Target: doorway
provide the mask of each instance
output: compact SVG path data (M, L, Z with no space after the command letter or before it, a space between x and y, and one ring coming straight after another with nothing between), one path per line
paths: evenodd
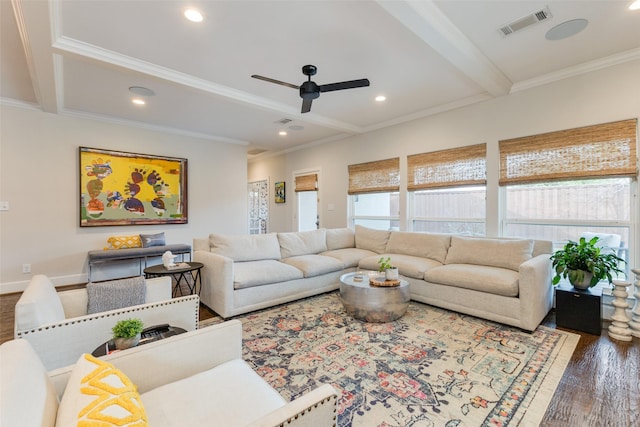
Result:
M268 187L269 189L268 180L261 180L248 183L249 234L264 234L268 233L269 208Z
M297 231L308 231L320 228L320 221L318 209L319 201L318 180L319 170L309 171L294 173L295 190L297 203Z

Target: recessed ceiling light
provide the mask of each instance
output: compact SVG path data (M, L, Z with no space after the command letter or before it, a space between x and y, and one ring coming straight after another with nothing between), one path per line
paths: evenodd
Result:
M139 105L145 105L146 103L143 99L137 98L133 98L131 102L134 104Z
M636 0L629 6L629 10L640 10L640 0Z
M187 19L193 22L202 22L204 18L203 14L199 11L195 9L190 8L185 10L184 15Z
M142 96L155 96L155 92L152 90L145 87L137 86L133 86L129 87L129 92Z
M286 136L287 134L287 132L285 131L280 131L279 134L281 136Z
M588 21L585 19L575 19L573 20L569 20L557 25L552 28L546 33L545 38L549 40L559 40L567 38L572 36L578 33L584 29L588 25Z
M386 100L386 96L382 95L378 95L380 96L376 96L375 100L378 102L381 102Z

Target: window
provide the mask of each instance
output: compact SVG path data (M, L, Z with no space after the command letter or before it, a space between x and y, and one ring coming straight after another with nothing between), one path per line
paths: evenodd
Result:
M434 232L473 235L485 235L486 201L486 144L470 146L408 156L408 183L407 188L410 193L410 217L412 230L420 232Z
M611 242L611 249L627 262L622 267L629 279L629 262L634 249L634 230L632 225L634 192L636 192L636 120L622 121L514 139L500 142L500 183L504 188L503 235L550 240L554 242L554 249L559 249L568 240L576 241L587 233L595 233L601 235L601 240Z
M399 158L389 159L353 165L349 165L349 196L350 216L349 221L351 225L362 225L370 228L390 230L399 230Z

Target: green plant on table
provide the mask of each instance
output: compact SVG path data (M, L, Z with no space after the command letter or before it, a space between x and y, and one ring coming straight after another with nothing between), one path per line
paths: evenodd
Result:
M593 287L601 280L607 279L610 285L612 282L612 273L623 273L618 267L620 262L625 261L613 253L602 253L600 247L596 247L595 245L599 238L597 236L588 241L582 236L578 243L570 240L565 244L563 249L556 251L551 257L555 275L552 281L553 285L557 285L561 279L569 277L570 281L576 271L590 272L593 275L588 287Z
M395 268L391 262L391 261L390 257L385 258L381 257L378 262L379 266L378 272L385 272L386 270Z
M112 329L113 334L114 338L131 338L135 337L143 331L144 326L142 320L133 318L135 319L127 319L119 321L116 324Z

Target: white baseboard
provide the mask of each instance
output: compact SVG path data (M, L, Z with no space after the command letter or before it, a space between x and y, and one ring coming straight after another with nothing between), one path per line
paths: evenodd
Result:
M88 279L86 273L82 273L80 274L69 275L65 276L49 277L51 281L56 287L65 286L73 284L86 283ZM1 283L0 284L0 295L24 291L30 281L30 277L29 280Z

